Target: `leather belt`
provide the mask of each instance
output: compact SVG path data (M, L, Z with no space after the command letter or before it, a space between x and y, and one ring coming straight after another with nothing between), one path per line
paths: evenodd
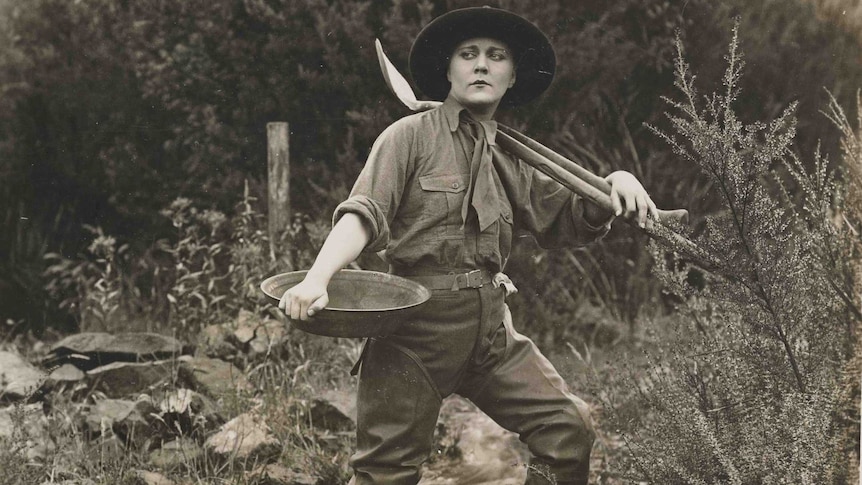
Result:
M490 272L486 270L477 269L466 273L438 275L408 276L402 276L422 285L431 290L446 290L457 291L463 289L474 288L480 288L487 284L492 284L493 278Z

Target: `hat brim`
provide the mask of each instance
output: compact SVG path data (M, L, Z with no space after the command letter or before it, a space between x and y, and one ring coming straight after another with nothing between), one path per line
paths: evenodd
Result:
M433 20L419 34L413 44L409 57L409 69L414 82L420 91L433 100L441 101L447 97L451 86L446 76L449 58L457 45L467 39L481 37L493 38L504 42L514 51L517 62L517 77L515 85L507 91L500 104L505 105L520 105L535 99L549 87L554 77L556 60L553 48L545 34L529 21L508 11L489 7L474 7L451 11Z

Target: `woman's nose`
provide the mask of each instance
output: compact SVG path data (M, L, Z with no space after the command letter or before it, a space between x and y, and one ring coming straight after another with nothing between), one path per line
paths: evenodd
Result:
M479 72L487 72L487 64L486 60L484 56L480 56L476 58L476 62L474 66L474 71Z

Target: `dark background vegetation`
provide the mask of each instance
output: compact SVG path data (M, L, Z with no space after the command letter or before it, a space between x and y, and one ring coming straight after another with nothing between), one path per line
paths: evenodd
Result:
M128 262L155 257L150 250L158 239L177 237L171 223L158 212L182 195L198 206L233 214L247 182L252 195L265 202L265 124L272 121L289 121L293 209L323 222L346 194L374 138L385 126L408 112L385 89L372 44L379 37L394 63L404 71L409 44L424 23L451 8L492 3L525 15L549 34L558 53L559 71L553 87L536 104L500 114L502 119L603 175L617 168L631 171L641 178L661 208L687 207L693 214L695 231L715 206L709 183L643 125L666 126L662 96L672 94L674 41L678 31L706 92L718 88L734 18L738 18L746 65L738 111L744 121L774 119L791 101L799 101L797 151L808 155L820 144L823 152L838 155L838 133L822 115L828 89L848 108L862 82L859 35L838 11L795 0L658 1L654 0L478 2L452 1L243 0L135 1L1 0L0 7L0 319L19 330L75 329L75 322L44 292L45 253L77 258L94 239L84 225L98 227L127 246ZM513 307L528 331L548 340L586 330L591 339L614 338L642 314L662 311L660 290L649 275L650 259L642 236L619 226L605 241L587 251L546 253L524 240L509 267L523 291ZM611 317L621 328L598 329L594 312ZM144 287L153 281L142 277L132 283Z

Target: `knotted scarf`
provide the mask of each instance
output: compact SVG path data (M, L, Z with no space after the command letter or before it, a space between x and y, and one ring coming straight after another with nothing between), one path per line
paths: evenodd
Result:
M471 171L470 184L461 211L462 221L466 222L468 209L472 205L478 216L480 232L484 231L499 218L500 214L498 190L493 178L492 169L492 151L491 146L495 146L495 139L497 131L497 123L493 121L477 121L469 117L461 117L461 124L466 125L466 131L475 143L471 159Z

